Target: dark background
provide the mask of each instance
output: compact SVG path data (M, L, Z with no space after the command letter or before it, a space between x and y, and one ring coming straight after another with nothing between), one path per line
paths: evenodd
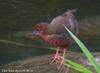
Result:
M32 41L31 39L27 39L21 36L26 35L28 34L26 33L22 33L23 32L28 32L26 31L32 32L33 27L36 23L41 22L49 22L56 16L63 13L69 9L77 9L76 18L79 20L83 19L87 17L91 17L90 18L94 16L100 15L100 0L0 0L0 39L12 41L18 42L30 45L30 44L33 45L45 46L49 45L42 40L41 39L37 39L37 41ZM47 48L41 49L43 48L39 48L25 47L12 44L11 44L0 42L0 65L2 65L10 62L16 60L27 57L40 55L54 53L54 51L46 49ZM98 41L100 40L89 40L90 43L86 46L91 45L92 45L92 50L98 51L99 49L96 43L100 42ZM73 46L70 48L77 48L77 46ZM75 51L79 51L79 49L75 49ZM18 32L22 32L20 33ZM94 45L95 43L95 47ZM95 48L97 49L94 49Z

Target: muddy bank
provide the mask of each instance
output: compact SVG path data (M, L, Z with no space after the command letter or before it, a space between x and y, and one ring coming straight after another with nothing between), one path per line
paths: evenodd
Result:
M57 68L55 64L51 65L50 64L50 57L54 56L52 55L44 55L40 56L27 58L13 62L5 65L1 67L0 66L1 72L2 73L2 71L7 70L19 70L23 72L20 73L24 73L22 70L24 70L28 71L28 70L30 71L25 73L64 73L65 73L67 69L67 67L62 68L64 69L58 70L57 69ZM69 53L71 54L68 53L66 57L67 58L71 60L81 64L90 69L93 71L94 71L96 70L91 66L90 66L87 60L83 55L82 53L77 53L73 52L75 53ZM81 73L79 72L78 72L70 68L68 72L69 73ZM94 53L94 56L99 58L100 60L100 53ZM14 72L12 73L16 73L18 72ZM6 72L9 73L11 72ZM95 73L97 72L93 72Z

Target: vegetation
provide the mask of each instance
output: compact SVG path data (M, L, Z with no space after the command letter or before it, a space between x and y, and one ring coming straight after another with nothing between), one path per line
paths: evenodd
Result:
M100 72L100 64L98 64L93 56L89 51L87 47L75 36L65 25L64 27L69 33L75 41L79 46L80 47L84 54L93 66L96 70L98 73ZM83 69L84 73L88 73L89 72L84 72L88 70L84 70ZM75 64L73 63L70 61L71 65L72 64ZM77 65L79 67L77 64L75 68L77 68ZM74 66L75 66L76 65L74 65ZM79 69L80 71L80 68Z

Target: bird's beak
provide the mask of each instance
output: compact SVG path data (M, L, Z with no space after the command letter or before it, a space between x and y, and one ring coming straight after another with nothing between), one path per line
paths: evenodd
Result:
M38 31L33 30L33 35L39 35L41 33L36 32Z

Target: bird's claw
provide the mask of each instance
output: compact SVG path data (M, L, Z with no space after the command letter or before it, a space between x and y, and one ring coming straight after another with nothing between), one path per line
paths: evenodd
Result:
M64 59L61 59L60 56L58 56L54 57L54 59L49 63L51 64L56 63L58 70L59 70L64 67ZM59 66L59 64L60 64L60 65Z
M57 47L56 53L54 58L53 59L50 63L51 64L55 62L56 62L56 63L60 61L60 56L59 51L59 47Z
M64 68L64 59L59 63L61 64L57 67L59 71L63 66Z
M59 53L58 55L55 55L54 59L49 63L52 64L55 62L56 64L59 63L60 59Z

